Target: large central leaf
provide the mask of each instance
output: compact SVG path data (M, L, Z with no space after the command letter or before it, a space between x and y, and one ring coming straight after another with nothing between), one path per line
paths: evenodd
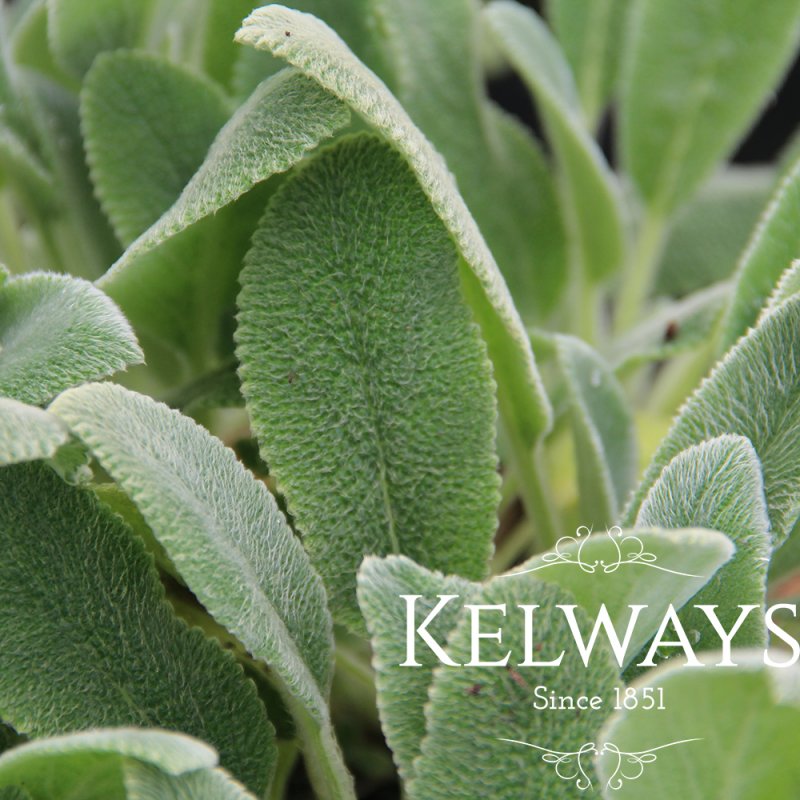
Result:
M237 336L244 394L267 462L279 481L311 553L328 586L333 608L350 624L361 625L355 598L355 574L364 554L404 553L428 566L478 579L485 573L495 521L497 478L493 444L495 412L490 368L480 336L460 295L455 248L408 165L391 147L371 136L360 136L324 152L278 192L263 219L241 277L240 326Z

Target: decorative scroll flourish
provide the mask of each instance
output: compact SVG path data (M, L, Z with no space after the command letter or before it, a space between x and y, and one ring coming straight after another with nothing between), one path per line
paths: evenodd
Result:
M615 573L622 565L641 565L684 577L699 578L703 576L673 570L656 564L657 556L645 550L645 545L639 537L631 533L624 533L618 525L605 530L605 534L614 546L615 557L610 560L601 559L589 560L583 558L583 551L593 534L593 530L585 526L579 526L574 536L565 536L560 538L552 550L541 555L536 565L528 569L503 575L502 577L511 577L531 573L561 564L572 564L588 574L602 573L606 574Z
M585 791L594 787L589 774L589 767L583 763L583 759L609 754L616 757L617 762L605 786L608 790L617 791L627 782L634 781L641 777L647 765L654 763L657 759L657 751L679 745L703 740L699 738L674 741L663 745L635 752L620 750L615 744L607 742L601 745L599 750L594 742L588 742L575 751L558 751L517 740L500 738L499 741L526 746L542 752L541 759L545 763L554 765L556 774L560 779L574 784L579 791Z

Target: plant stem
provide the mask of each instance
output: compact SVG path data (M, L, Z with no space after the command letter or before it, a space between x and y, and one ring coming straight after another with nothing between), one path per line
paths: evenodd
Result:
M330 719L320 721L314 718L299 701L291 697L285 698L294 718L302 744L307 773L315 793L319 800L357 800L353 780L344 762L342 754L334 735Z
M620 333L628 329L637 321L652 285L654 276L665 242L667 230L666 220L660 212L650 209L646 212L628 268L625 274L618 305L615 312L615 331Z
M266 796L266 800L285 800L289 780L294 770L299 752L295 741L278 741L277 744L278 755L275 772L271 786Z
M527 521L523 521L510 534L496 551L492 559L490 571L491 575L497 575L503 573L516 563L519 558L529 547L533 537L531 526Z
M531 452L518 441L511 439L511 457L513 469L517 474L520 493L526 512L535 533L535 537L541 549L548 549L554 545L558 538L559 527L543 481L539 451Z

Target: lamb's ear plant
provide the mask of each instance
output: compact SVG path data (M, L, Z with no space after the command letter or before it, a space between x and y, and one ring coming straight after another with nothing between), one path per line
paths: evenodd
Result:
M752 168L726 163L791 63L800 43L800 7L795 0L641 0L548 0L542 16L513 0L306 0L254 9L250 0L15 0L0 14L0 466L0 800L100 800L397 797L413 800L605 797L795 799L800 739L795 599L800 560L800 161ZM486 81L502 68L515 69L539 112L540 139L489 97ZM610 165L596 133L608 117L616 122L618 163ZM577 694L605 701L562 711L550 699Z

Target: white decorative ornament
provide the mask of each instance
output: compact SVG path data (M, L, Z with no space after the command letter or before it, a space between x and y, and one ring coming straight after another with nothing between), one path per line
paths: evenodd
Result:
M609 574L616 572L623 565L638 565L685 577L702 578L703 576L673 570L656 564L657 556L645 550L644 544L639 537L631 533L624 533L618 525L606 530L605 534L614 546L616 554L615 558L607 561L602 559L584 560L583 555L584 548L591 538L594 531L586 526L580 526L576 531L575 536L564 536L559 539L552 550L540 556L540 563L526 570L505 574L499 577L512 577L535 572L551 567L563 564L575 565L588 574L602 573Z
M558 751L518 740L499 738L499 741L526 746L541 752L541 761L554 765L556 774L562 780L573 783L580 792L593 788L593 783L583 762L583 758L610 754L617 757L616 765L604 788L614 791L619 790L626 782L635 781L643 775L646 765L654 763L657 759L656 752L674 746L703 740L699 738L674 741L666 744L640 751L623 751L612 743L607 742L601 745L599 750L594 742L587 742L575 751Z

